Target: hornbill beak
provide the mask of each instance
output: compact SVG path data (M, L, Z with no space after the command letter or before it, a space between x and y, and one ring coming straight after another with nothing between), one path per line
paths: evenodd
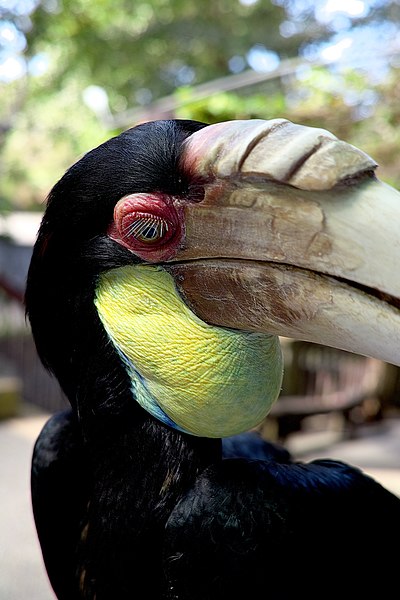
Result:
M400 366L400 277L396 274L400 259L400 193L376 179L374 172L377 165L369 156L324 130L297 125L282 119L225 122L202 129L186 139L182 157L183 170L204 186L205 194L203 200L185 205L185 236L183 245L167 266L189 306L204 321L224 327L267 333L315 342L379 359Z

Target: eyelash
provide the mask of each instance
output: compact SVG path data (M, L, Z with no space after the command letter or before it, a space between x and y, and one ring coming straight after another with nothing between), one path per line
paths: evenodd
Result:
M155 215L138 215L125 229L124 234L124 238L132 236L140 242L150 244L158 242L170 232L170 224L165 220Z

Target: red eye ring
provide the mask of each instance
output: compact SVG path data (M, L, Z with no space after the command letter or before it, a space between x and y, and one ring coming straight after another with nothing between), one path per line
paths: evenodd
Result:
M118 201L114 209L114 220L108 232L111 238L128 248L134 253L148 261L154 262L168 259L174 254L180 243L183 233L182 223L183 217L183 211L179 204L173 197L159 193L140 193L127 196Z

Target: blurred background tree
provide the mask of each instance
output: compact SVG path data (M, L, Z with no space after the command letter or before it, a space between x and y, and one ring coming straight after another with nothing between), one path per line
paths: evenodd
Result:
M297 122L326 128L372 155L380 165L380 178L400 187L400 27L400 2L385 0L221 0L188 2L177 0L0 0L0 209L40 209L50 188L67 167L86 151L111 136L143 120L154 118L192 118L209 122L237 118L266 118L285 117Z

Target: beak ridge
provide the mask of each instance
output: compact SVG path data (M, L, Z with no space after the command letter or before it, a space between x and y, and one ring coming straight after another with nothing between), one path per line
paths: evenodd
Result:
M367 154L355 147L340 140L327 130L299 125L283 119L268 120L229 121L207 127L189 137L185 144L184 165L194 167L197 173L206 179L215 178L219 179L245 177L259 177L263 179L292 186L302 190L328 190L342 182L371 173L376 169L377 165Z

